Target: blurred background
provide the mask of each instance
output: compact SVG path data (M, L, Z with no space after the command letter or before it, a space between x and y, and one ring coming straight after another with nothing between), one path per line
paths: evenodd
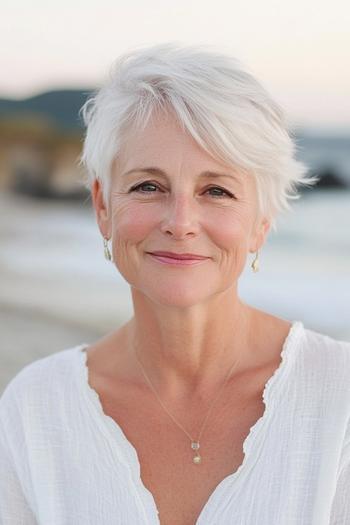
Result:
M28 363L57 351L94 340L114 329L133 315L129 287L113 265L104 260L102 240L77 161L81 150L84 132L78 112L91 91L103 83L113 60L121 53L136 46L171 40L187 43L213 44L234 55L250 69L285 109L298 147L298 155L321 180L315 188L302 191L300 199L292 202L292 210L279 218L277 233L271 233L260 255L261 270L256 275L250 270L251 257L240 280L240 295L246 302L289 320L301 320L306 327L342 340L350 341L350 96L350 10L348 2L311 0L248 2L177 0L84 1L2 0L0 26L1 43L0 72L0 392L14 375Z

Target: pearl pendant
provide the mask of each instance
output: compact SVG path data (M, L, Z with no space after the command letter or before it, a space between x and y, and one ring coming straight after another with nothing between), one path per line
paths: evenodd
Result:
M196 464L199 464L201 461L201 457L198 452L198 450L200 447L200 446L199 442L191 442L191 448L194 450L196 450L196 454L193 458L193 462Z
M193 457L193 461L196 465L197 464L201 463L201 457L197 452L197 455Z

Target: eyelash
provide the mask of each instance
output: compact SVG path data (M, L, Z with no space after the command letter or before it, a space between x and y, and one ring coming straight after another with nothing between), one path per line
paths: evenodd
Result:
M138 189L144 186L153 186L157 188L159 188L160 187L156 184L152 182L144 182L142 183L137 185L131 188L129 191L130 192L136 191L142 193L154 193L152 192L142 192ZM230 198L235 198L235 196L226 190L217 186L212 186L205 191L208 191L214 189L218 189L223 192L227 194L225 195ZM215 198L223 198L226 196L224 195L211 195Z

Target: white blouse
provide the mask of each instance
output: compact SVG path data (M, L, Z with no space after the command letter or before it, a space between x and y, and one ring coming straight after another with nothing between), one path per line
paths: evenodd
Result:
M137 452L116 422L104 414L98 395L88 384L87 354L83 351L89 344L84 344L61 351L27 365L11 380L0 400L0 525L146 525L159 525L160 521L153 494L142 483ZM263 395L265 412L252 427L244 443L244 461L238 469L218 483L200 513L196 525L350 525L350 344L305 328L302 322L294 321L282 348L280 365L266 383Z

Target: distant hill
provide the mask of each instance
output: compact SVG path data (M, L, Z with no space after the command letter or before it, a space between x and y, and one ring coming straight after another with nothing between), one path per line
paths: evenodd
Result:
M350 133L341 133L329 132L329 134L304 129L295 134L295 136L298 146L298 152L297 157L309 166L314 173L323 177L318 185L332 186L336 186L338 181L341 188L343 183L350 187Z
M83 123L79 116L79 111L87 98L93 90L58 90L46 92L32 97L21 100L0 99L0 117L5 116L20 115L29 113L38 115L49 116L58 127L65 131L80 131L83 127Z

